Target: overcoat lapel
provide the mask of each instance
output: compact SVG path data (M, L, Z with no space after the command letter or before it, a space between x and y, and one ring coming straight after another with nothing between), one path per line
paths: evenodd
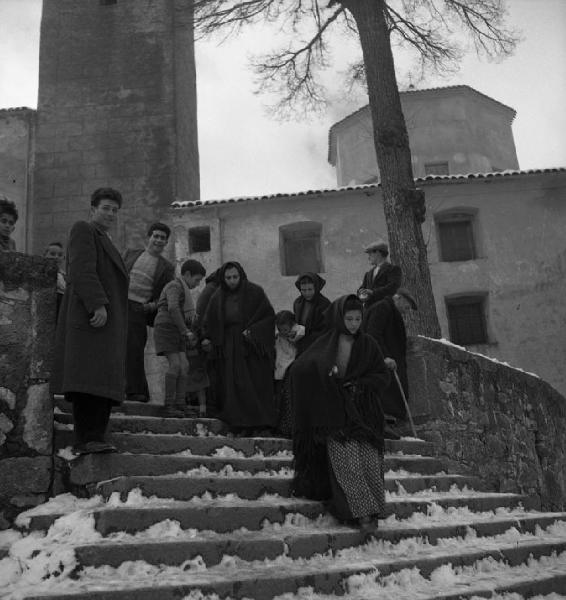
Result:
M104 249L119 269L127 280L129 276L122 258L119 252L110 239L106 234L96 227L94 229L98 236Z

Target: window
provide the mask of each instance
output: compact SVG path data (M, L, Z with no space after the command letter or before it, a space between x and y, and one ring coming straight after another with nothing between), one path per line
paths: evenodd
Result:
M304 272L323 272L321 253L321 235L322 227L320 223L310 222L300 222L280 227L280 245L281 273L285 276L298 275Z
M477 294L475 295L446 298L446 304L449 327L450 340L454 343L460 345L464 345L483 344L488 342L487 334L486 315L486 294Z
M467 212L450 212L441 214L435 216L440 260L444 262L462 261L473 260L477 258L475 235L475 212L469 211Z
M210 251L211 247L210 238L210 227L206 226L189 228L188 232L189 244L189 252L190 254Z
M429 163L425 163L424 167L425 169L425 176L432 175L449 175L449 162L431 162Z

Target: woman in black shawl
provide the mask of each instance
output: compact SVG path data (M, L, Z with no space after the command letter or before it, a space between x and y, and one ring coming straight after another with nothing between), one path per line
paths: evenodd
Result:
M248 281L242 266L236 262L227 262L219 270L220 287L212 295L205 314L203 328L205 337L204 346L210 341L216 362L218 380L216 389L221 396L222 409L219 418L226 422L235 433L248 434L255 430L271 429L276 424L276 407L273 399L274 310L261 287Z
M330 300L320 293L326 282L326 281L316 273L307 272L300 275L295 282L295 286L300 291L300 296L296 298L293 304L293 309L297 324L305 326L305 336L297 342L297 357L301 354L326 330L326 324L324 314L327 309L330 305Z
M362 304L354 294L334 300L329 310L329 330L317 339L292 366L290 373L290 383L294 409L294 428L293 437L295 469L293 488L296 495L319 500L330 500L330 509L339 519L347 521L356 520L364 529L371 530L377 526L377 517L383 514L385 506L384 487L383 430L384 420L379 401L379 393L388 385L390 375L377 344L370 336L361 332Z

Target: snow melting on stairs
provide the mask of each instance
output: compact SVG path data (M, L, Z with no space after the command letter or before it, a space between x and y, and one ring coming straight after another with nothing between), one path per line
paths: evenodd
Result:
M379 564L402 560L448 556L468 551L487 551L527 544L533 545L566 540L566 521L558 521L544 529L537 527L534 533L522 533L513 527L503 534L479 538L471 527L465 537L443 538L434 545L421 538L407 538L394 543L383 540L374 540L363 545L305 559L293 559L285 555L273 560L247 562L235 556L224 556L219 565L207 568L200 556L187 561L178 567L156 566L141 561L125 562L116 569L108 566L83 568L77 580L68 578L77 566L74 551L76 545L101 542L102 536L96 531L92 512L95 499L81 500L66 496L54 499L53 505L80 508L56 520L47 533L34 532L13 542L8 557L0 561L0 581L6 582L10 598L25 597L25 592L61 592L71 590L126 588L154 584L156 580L171 583L205 583L216 577L228 579L244 572L256 572L260 569L296 573L305 568L314 570L359 568L368 572L348 577L345 583L347 593L353 598L383 589L388 595L380 597L398 600L413 598L412 591L421 594L445 589L447 584L453 586L479 582L486 573L494 580L513 576L524 576L532 571L566 567L566 554L545 556L516 568L490 558L478 561L474 567L455 567L444 565L435 570L429 578L422 577L416 568L405 569L384 577L379 577ZM174 521L151 526L143 535L116 534L115 540L131 538L162 539L168 535L174 537L201 534L195 530L183 532ZM311 520L290 517L288 522L275 528L298 527L305 531ZM296 595L285 595L280 598L324 598L304 590ZM501 517L504 511L483 513L485 520ZM439 522L444 522L442 516L451 513L441 509L432 516ZM133 494L132 503L147 504L147 499ZM463 509L452 511L463 516L468 513ZM525 515L519 510L506 513ZM477 522L479 514L469 513Z

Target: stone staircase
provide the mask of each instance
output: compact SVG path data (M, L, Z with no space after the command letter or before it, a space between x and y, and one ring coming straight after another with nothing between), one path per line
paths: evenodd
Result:
M375 540L366 540L358 529L339 524L327 514L323 503L291 497L291 442L280 438L233 438L218 419L159 419L153 406L126 406L121 409L129 414L112 414L112 440L119 450L118 454L84 456L65 463L64 476L66 488L89 498L75 500L65 494L20 516L19 525L26 528L27 539L37 536L51 566L49 576L26 586L17 582L10 584L6 597L34 599L115 600L234 598L272 599L311 598L446 598L498 597L514 592L525 598L544 595L553 600L566 593L566 513L540 513L529 498L515 494L497 494L484 489L480 480L467 474L447 474L430 443L408 438L387 443L386 478L389 517L381 522ZM71 415L58 411L56 445L60 450L72 444Z

